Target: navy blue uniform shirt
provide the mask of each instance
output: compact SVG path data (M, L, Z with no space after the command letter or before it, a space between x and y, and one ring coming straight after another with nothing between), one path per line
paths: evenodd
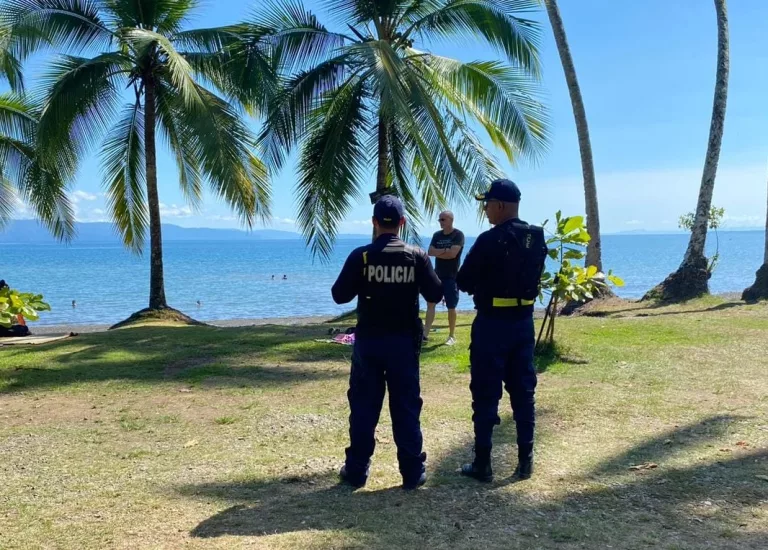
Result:
M356 333L360 335L388 332L411 333L420 326L418 293L428 302L439 303L443 295L441 282L435 273L427 253L421 249L407 244L394 234L385 234L378 237L373 243L356 249L349 255L332 289L332 297L337 304L347 303L358 297L358 321Z

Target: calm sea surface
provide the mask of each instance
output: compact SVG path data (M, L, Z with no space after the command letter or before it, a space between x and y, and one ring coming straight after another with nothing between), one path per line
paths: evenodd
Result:
M333 259L326 263L314 261L301 240L218 242L164 242L167 297L171 305L201 320L280 317L336 314L348 310L350 306L336 306L331 299L330 288L347 254L367 239L339 241ZM140 259L117 245L0 245L0 279L5 279L16 289L43 293L53 310L42 315L40 324L112 324L147 305L149 273L148 255ZM621 297L638 298L677 267L687 244L687 234L670 235L609 235L604 237L604 264L626 280L626 286L617 292ZM751 284L762 259L764 232L720 232L721 261L711 281L711 290L716 293L738 291ZM462 294L459 309L472 309L470 297ZM77 307L72 309L71 301L76 299Z

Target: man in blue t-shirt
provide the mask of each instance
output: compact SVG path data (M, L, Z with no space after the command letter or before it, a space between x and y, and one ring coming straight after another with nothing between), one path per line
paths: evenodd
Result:
M456 282L456 277L459 270L465 239L461 231L453 227L454 217L453 213L449 211L440 212L438 220L442 229L433 235L428 251L429 255L435 257L435 271L442 282L445 305L448 309L449 336L445 344L451 346L455 344L456 310L459 299L459 292ZM434 320L436 303L428 303L424 331L424 339L427 340Z

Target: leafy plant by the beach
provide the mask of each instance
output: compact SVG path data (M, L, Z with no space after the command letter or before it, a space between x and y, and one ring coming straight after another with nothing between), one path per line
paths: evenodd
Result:
M50 305L43 301L43 296L38 294L26 293L21 293L8 287L4 287L0 289L0 326L9 328L18 321L18 317L22 316L25 321L37 321L39 318L39 312L46 311L50 311Z
M719 238L718 229L721 227L725 213L725 209L716 207L715 205L711 205L708 220L708 228L714 231L716 240L716 249L714 255L709 260L707 269L710 274L714 271L719 260ZM695 216L695 212L690 212L679 217L678 224L679 228L688 231L693 231Z
M591 239L582 216L563 217L559 210L555 217L555 227L546 240L550 259L557 262L557 271L544 271L541 280L541 299L543 303L545 294L550 297L545 314L545 319L539 332L538 340L539 344L544 336L544 342L550 344L554 343L555 323L559 306L564 306L571 302L578 302L592 299L599 289L611 285L622 287L625 282L609 270L607 274L601 273L596 266L584 266L577 263L586 256L585 248ZM542 224L546 229L549 219Z

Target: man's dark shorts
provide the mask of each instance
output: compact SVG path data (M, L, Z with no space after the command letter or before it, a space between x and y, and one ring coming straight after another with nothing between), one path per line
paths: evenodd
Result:
M448 309L456 309L459 301L459 290L455 278L447 278L443 279L441 278L444 296L445 304Z

